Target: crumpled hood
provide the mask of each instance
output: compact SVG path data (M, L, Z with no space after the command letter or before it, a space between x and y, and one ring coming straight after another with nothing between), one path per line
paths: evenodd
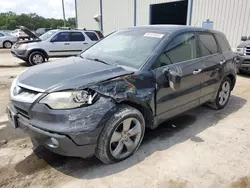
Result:
M113 65L109 65L91 60L83 59L80 57L72 57L40 65L38 65L30 68L18 77L18 83L41 90L43 90L46 92L51 92L72 89L83 88L88 85L116 77L133 73L124 69L124 68Z

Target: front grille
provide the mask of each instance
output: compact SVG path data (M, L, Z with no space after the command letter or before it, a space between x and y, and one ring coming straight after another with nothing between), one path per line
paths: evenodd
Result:
M250 55L250 46L246 46L244 51L244 55Z
M29 119L29 115L28 112L16 106L15 107L15 108L19 114L20 114L26 118Z
M37 97L35 96L39 93L38 92L26 89L27 88L20 87L20 89L18 93L19 96L23 97L27 97L32 98Z
M12 100L23 102L32 103L40 96L41 96L42 93L40 93L36 91L31 90L17 85L16 88L15 86L11 92L12 96L11 94Z

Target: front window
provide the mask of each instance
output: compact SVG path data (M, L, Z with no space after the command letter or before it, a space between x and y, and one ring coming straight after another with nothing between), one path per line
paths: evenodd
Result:
M49 31L45 33L39 37L42 41L44 41L50 38L56 31Z
M81 57L91 59L98 59L107 62L107 63L130 67L138 69L144 64L151 54L159 44L162 40L165 34L158 32L153 31L131 30L124 31L119 31L112 34L99 42L81 54Z
M155 64L153 68L156 68L168 65L177 63L182 62L188 61L194 59L198 57L197 54L196 44L195 35L194 33L185 33L178 36L171 41L167 47L166 51L162 54L160 55Z

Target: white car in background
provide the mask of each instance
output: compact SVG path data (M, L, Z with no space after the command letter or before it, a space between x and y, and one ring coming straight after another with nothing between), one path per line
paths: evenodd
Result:
M40 64L44 62L50 58L57 57L63 57L74 56L85 50L103 38L102 32L91 30L80 30L76 29L72 30L71 29L67 30L61 30L59 29L55 30L51 30L39 37L37 36L31 31L25 27L21 26L20 27L29 37L34 39L29 41L20 41L15 44L12 48L11 52L14 56L19 58L27 62L31 65L35 65Z
M5 32L0 31L0 48L11 48L14 43L17 42L18 38L17 40L17 37L11 35Z
M24 40L28 39L29 41L30 38L25 32L20 29L17 29L13 31L10 33L13 37L14 36L18 38L18 40Z

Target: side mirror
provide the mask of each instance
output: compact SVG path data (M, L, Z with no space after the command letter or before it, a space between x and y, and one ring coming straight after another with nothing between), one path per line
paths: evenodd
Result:
M247 41L248 37L246 36L242 36L241 39L241 41Z
M176 91L180 90L181 86L181 78L180 74L179 76L177 72L173 71L168 68L163 70L166 77L169 82L169 86L175 91Z

